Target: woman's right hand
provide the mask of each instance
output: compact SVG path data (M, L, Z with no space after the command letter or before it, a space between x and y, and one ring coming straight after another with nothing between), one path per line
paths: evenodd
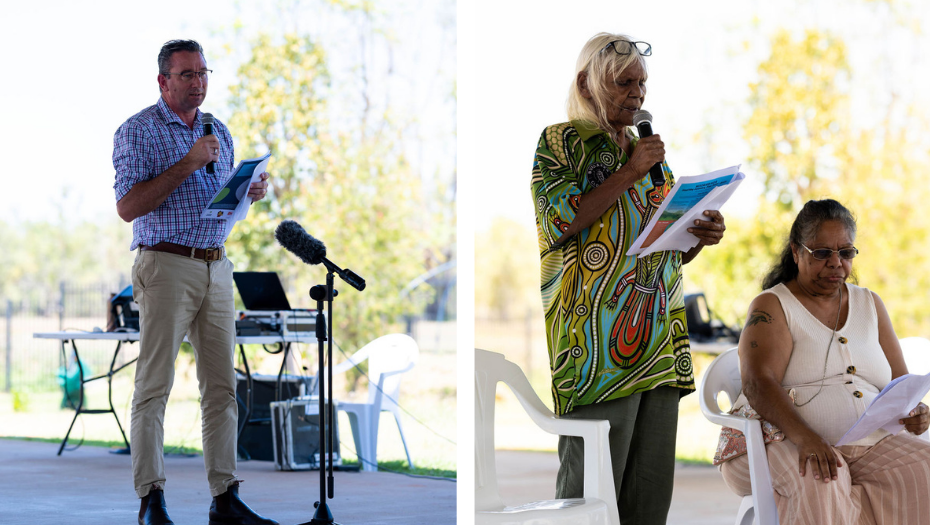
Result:
M627 165L641 178L645 177L651 167L657 163L662 162L665 158L665 151L664 144L658 134L656 134L639 140L634 149L631 157Z
M821 479L825 482L838 479L837 469L843 466L841 459L832 446L816 433L811 432L796 444L798 451L799 471L802 478L806 475L808 463L815 479Z

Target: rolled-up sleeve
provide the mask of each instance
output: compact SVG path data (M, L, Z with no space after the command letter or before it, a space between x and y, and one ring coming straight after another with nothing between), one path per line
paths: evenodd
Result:
M150 179L156 175L153 171L155 152L153 142L147 129L140 124L130 120L121 125L114 136L113 163L115 171L115 179L114 188L117 201L121 200L132 188L136 183Z
M542 134L537 147L534 160L532 189L534 194L536 218L540 229L540 247L557 248L556 242L568 228L575 217L582 192L568 159L568 154L559 142L561 140L560 133L553 132L548 128Z

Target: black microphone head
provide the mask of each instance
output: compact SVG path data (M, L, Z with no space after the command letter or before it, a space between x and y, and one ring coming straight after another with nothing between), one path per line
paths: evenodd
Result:
M292 220L286 220L281 222L275 231L275 236L280 245L297 256L305 263L315 265L321 263L326 255L326 249L324 244L311 236L296 222Z
M652 120L652 116L647 110L640 109L635 112L633 116L633 120L634 126L638 127L641 122L647 122L651 124Z

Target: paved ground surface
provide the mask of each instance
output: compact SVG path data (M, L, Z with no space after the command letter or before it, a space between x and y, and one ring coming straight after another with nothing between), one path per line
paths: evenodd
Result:
M676 469L673 501L667 523L678 525L716 525L733 523L741 500L727 488L716 468L709 466L691 466L681 465ZM510 505L554 498L555 479L559 463L556 453L534 452L497 451L498 482L504 503Z
M139 503L132 486L129 456L110 454L106 448L82 447L56 456L58 444L4 440L0 440L0 525L38 525L66 523L70 525L135 524ZM329 504L337 524L455 524L456 482L422 479L384 472L335 472L335 497ZM301 524L311 521L314 513L313 503L319 500L319 471L287 472L276 471L272 462L246 461L239 464L239 477L245 480L240 489L242 499L260 513L284 524ZM170 516L178 524L208 524L207 514L211 499L207 485L202 457L167 457L165 461L167 474L166 495Z

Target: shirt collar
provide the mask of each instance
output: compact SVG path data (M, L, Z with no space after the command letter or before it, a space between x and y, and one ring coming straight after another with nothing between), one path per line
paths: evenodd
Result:
M571 124L578 133L581 139L586 142L593 137L601 134L608 135L604 130L602 130L593 122L585 120L572 120Z
M157 104L163 115L167 123L173 122L178 123L187 127L187 125L167 104L164 97L159 97ZM194 124L195 130L201 122L202 113L198 107L197 109Z
M581 139L585 142L599 135L604 135L606 140L611 141L609 133L599 128L596 123L585 120L572 120L571 124L575 129ZM640 140L634 136L630 136L633 146Z

